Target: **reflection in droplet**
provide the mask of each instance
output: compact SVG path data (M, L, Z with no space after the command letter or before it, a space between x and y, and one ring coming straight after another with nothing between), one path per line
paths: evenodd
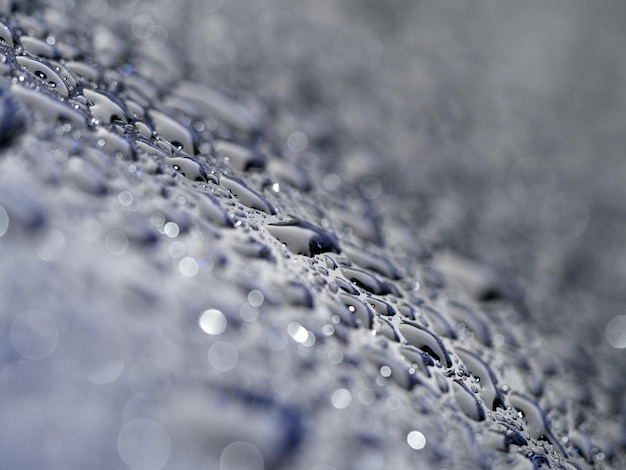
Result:
M180 260L179 265L179 270L184 276L189 277L194 277L199 271L199 267L197 262L194 258L190 257L185 257Z
M206 333L212 335L218 335L222 334L225 330L227 326L227 322L226 318L222 312L216 309L209 309L202 313L199 319L199 324L202 330Z
M622 349L626 348L626 315L619 315L612 318L608 323L606 327L605 333L607 340L611 346L617 349Z
M38 257L44 261L51 262L60 259L66 246L65 238L62 233L56 230L50 230L50 231L37 250Z
M350 391L344 388L340 388L335 391L332 396L331 402L334 407L338 409L343 409L347 408L350 404L352 397Z
M121 457L128 466L133 470L157 470L163 467L169 459L171 450L171 441L169 436L165 429L158 423L154 421L145 419L136 419L124 426L118 436L118 451Z
M221 341L223 342L218 342L212 345L208 353L208 359L210 364L217 370L222 372L229 371L235 368L238 362L238 350L230 343Z
M263 470L264 466L264 460L262 455L256 447L248 442L239 441L229 444L222 452L220 458L220 470Z
M43 312L32 310L21 313L13 320L10 331L10 340L15 350L27 359L38 360L46 358L52 355L57 347L59 339L59 331L55 321L51 316Z
M124 233L120 231L114 230L107 235L105 239L105 246L109 252L115 255L122 255L127 251L129 244L128 238Z
M414 430L408 433L407 438L407 442L412 449L420 450L424 448L426 444L426 439L423 433Z

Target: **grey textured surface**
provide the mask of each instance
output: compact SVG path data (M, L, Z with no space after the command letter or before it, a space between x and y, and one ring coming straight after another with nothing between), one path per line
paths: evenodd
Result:
M626 273L623 145L626 91L623 22L626 11L618 2L494 2L304 1L60 2L0 2L0 362L0 460L3 468L208 468L231 469L562 468L622 468L625 464L624 380L626 323L623 281Z

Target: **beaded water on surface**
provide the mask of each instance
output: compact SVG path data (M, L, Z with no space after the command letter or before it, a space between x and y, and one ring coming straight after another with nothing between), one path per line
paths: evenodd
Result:
M27 11L17 4L0 12L0 238L1 274L0 455L6 468L217 468L226 469L541 468L617 468L624 464L621 401L594 358L571 346L572 361L588 371L590 381L579 383L551 353L568 345L542 343L542 336L525 317L523 295L503 288L499 280L475 264L453 257L443 259L386 206L376 179L353 187L334 174L303 167L301 153L308 145L303 132L281 137L264 116L202 82L185 80L169 59L176 53L161 43L154 24L138 16L132 25L137 36L151 28L157 48L152 55L136 55L118 35L101 24L91 28L56 5ZM467 272L470 283L455 283L448 274ZM615 339L623 338L624 322L616 321Z

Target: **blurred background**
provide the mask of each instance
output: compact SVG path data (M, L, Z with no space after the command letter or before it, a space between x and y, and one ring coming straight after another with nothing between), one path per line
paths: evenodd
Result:
M619 0L600 0L592 3L581 0L473 0L404 1L350 0L189 0L180 3L144 1L104 3L100 0L85 3L84 11L99 21L118 22L119 34L137 42L136 56L147 55L167 63L174 77L203 81L261 111L267 123L285 142L295 131L305 134L307 141L295 150L306 167L332 176L324 186L333 191L343 185L359 188L366 198L377 200L379 210L404 214L420 237L488 265L517 280L528 293L533 320L544 330L576 337L590 350L600 347L624 361L624 355L607 336L607 325L626 336L626 175L626 4Z

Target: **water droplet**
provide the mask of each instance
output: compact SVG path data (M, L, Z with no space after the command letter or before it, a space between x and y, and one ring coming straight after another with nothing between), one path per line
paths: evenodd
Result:
M341 388L334 391L332 395L331 402L334 407L338 409L343 409L347 408L350 404L352 397L350 391L344 388Z
M220 185L229 190L242 204L251 208L260 210L272 215L276 213L275 209L272 206L265 198L249 187L241 180L236 178L223 176L220 180Z
M238 352L235 346L228 342L220 341L211 346L208 353L208 360L212 367L221 372L225 372L234 369L237 365L239 357Z
M542 160L535 158L525 158L516 162L510 170L507 182L509 192L512 198L520 204L529 205L539 205L554 191L556 178L552 166L548 163Z
M192 277L196 276L199 271L199 267L197 262L194 258L190 257L183 257L179 262L179 270L184 276L188 277Z
M297 131L290 134L287 140L288 147L294 152L298 153L303 152L307 148L308 142L308 137L302 131Z
M63 97L69 97L69 91L62 78L53 68L42 61L23 56L19 56L15 59L21 66L25 68L31 73L47 84Z
M128 249L129 243L128 239L125 233L117 230L115 230L106 235L105 242L105 246L109 252L115 255L121 255L125 253Z
M60 232L56 230L50 230L36 251L38 257L44 261L51 262L59 260L62 256L66 247L66 241L64 235Z
M38 360L45 359L53 354L57 348L59 340L59 330L55 321L50 315L44 312L34 310L30 310L21 313L12 321L10 332L10 337L11 343L15 350L22 355L25 359Z
M5 235L8 229L10 221L9 217L5 209L0 205L0 238Z
M121 100L120 100L113 95L103 91L97 91L86 88L84 88L83 93L85 97L89 102L90 109L92 115L101 121L106 124L118 121L125 123L128 123L131 119L129 114Z
M166 464L170 457L171 447L171 441L169 436L165 429L160 424L155 421L144 419L136 419L125 425L119 433L117 445L120 456L129 467L133 470L157 470L161 468Z
M166 395L170 388L171 384L171 374L168 366L163 362L157 359L147 358L136 361L128 372L128 383L134 394L143 400L155 400L161 398Z
M470 351L457 347L455 351L467 368L469 372L476 376L480 380L481 388L480 395L487 406L494 410L498 407L505 408L504 399L496 385L497 381L494 373L488 365L481 359Z
M169 142L175 147L181 149L191 155L195 155L198 150L197 136L195 132L170 116L162 112L155 110L150 110L148 114L154 125L156 130L160 137Z
M414 430L409 432L407 436L407 442L411 448L416 450L420 450L424 448L426 444L426 439L423 433L418 431Z
M339 188L341 184L341 180L339 176L333 173L325 175L322 181L322 185L326 190L331 192L335 191Z
M477 421L481 421L485 420L486 416L484 409L474 394L465 384L465 383L459 380L454 380L452 385L456 401L463 412L469 417Z
M402 335L409 343L417 348L422 350L433 356L437 360L441 361L445 367L450 367L452 363L448 353L444 345L440 339L431 332L415 323L410 323L405 321L399 325L399 330Z
M71 107L47 94L42 91L31 90L14 83L11 87L12 94L17 97L20 101L49 118L81 127L85 126L87 121L86 116L75 110Z
M294 253L309 256L331 251L339 253L340 249L337 240L334 236L311 224L302 220L293 219L292 221L272 224L267 224L267 229L273 236L286 245L289 250Z
M261 169L265 168L266 162L266 157L255 149L232 142L220 140L214 143L215 150L223 156L228 158L231 165L234 168L240 171L247 171L253 168Z
M227 322L226 318L222 312L216 309L209 309L202 313L199 319L199 324L203 331L208 334L213 335L218 335L222 334L225 330L227 326Z
M258 449L253 445L247 442L238 441L230 444L222 451L220 458L220 470L264 470L264 460L262 455Z
M220 120L240 130L249 134L254 134L259 132L262 128L261 122L260 118L247 108L224 95L207 87L197 84L189 82L182 82L174 92L180 96L199 101L204 104L211 113Z
M612 347L618 349L622 349L626 348L626 315L619 315L612 318L607 324L605 331L605 335L608 342Z
M248 297L248 303L254 307L259 307L263 304L264 300L264 296L262 292L258 290L253 290L249 292Z

